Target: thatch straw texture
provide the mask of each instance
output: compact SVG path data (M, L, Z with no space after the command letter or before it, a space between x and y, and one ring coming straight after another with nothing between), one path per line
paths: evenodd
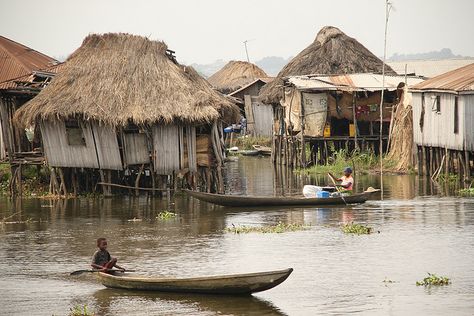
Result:
M201 123L214 121L221 116L222 112L234 112L239 110L222 95L212 89L210 85L191 68L177 64L168 57L166 44L139 36L109 33L102 35L93 34L85 38L81 47L76 50L67 60L62 71L57 75L52 83L17 112L15 118L18 123L25 125L33 124L37 119L63 118L78 115L104 123L114 125L126 125L129 119L138 124L158 122L167 123L177 122L192 123Z
M261 78L265 78L269 76L261 69L257 66L251 63L242 61L231 61L224 66L224 67L208 78L208 82L214 87L223 93L228 94L239 89L244 86L255 80Z
M283 96L282 85L283 87L283 78L290 76L316 74L339 74L362 73L382 73L382 61L356 40L346 35L336 27L326 26L321 29L317 35L313 43L306 48L290 61L279 73L276 79L262 88L259 99L263 102L269 104L278 104ZM389 74L397 74L387 65L385 71Z

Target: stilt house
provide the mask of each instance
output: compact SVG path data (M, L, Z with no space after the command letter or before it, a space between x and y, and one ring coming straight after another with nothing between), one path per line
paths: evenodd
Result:
M413 132L414 142L417 147L418 167L420 173L432 175L440 172L451 173L456 173L466 178L470 178L473 169L474 149L474 63L437 76L411 87L413 98Z
M185 185L194 188L201 183L206 190L224 191L221 169L223 163L222 132L223 121L234 121L238 109L222 95L212 89L210 85L191 68L179 64L174 55L163 42L153 41L143 37L126 34L89 35L80 47L67 60L62 70L48 87L15 114L15 120L22 126L40 126L42 145L47 161L53 172L52 183L58 193L89 191L99 182L103 183L104 193L109 194L111 186L161 188L172 186L185 175ZM54 174L59 174L59 180Z
M247 131L254 136L263 136L272 137L273 110L272 106L261 103L256 99L262 87L273 80L261 69L257 66L251 63L242 61L231 61L227 64L208 79L211 85L221 92L229 95L237 100L238 104L241 109L241 113L244 114L247 120Z

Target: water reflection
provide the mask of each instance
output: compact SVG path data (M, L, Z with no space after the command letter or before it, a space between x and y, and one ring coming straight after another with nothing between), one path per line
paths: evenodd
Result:
M65 315L74 304L87 304L100 315L186 314L197 315L233 314L237 315L326 314L345 314L357 312L365 314L427 314L432 315L471 314L474 309L474 199L444 196L443 190L426 179L409 176L388 176L384 177L385 199L372 201L359 205L317 208L225 208L204 203L184 195L161 199L121 196L108 199L91 199L85 198L53 201L36 199L15 200L0 199L0 218L8 218L9 223L0 224L0 297L1 315L31 315L35 310L45 315ZM72 279L67 272L87 268L98 236L107 236L110 250L125 267L137 270L144 275L185 277L263 271L294 267L294 271L288 280L270 291L259 293L253 298L233 298L172 294L134 293L103 289L91 274ZM305 183L325 183L325 177L294 176L286 171L278 173L266 158L244 158L228 166L228 192L253 195L297 194ZM308 230L282 234L227 234L224 229L232 225L273 225L279 222L307 225ZM454 282L449 287L430 291L414 286L415 281L422 279L427 271L449 276ZM369 225L381 233L365 236L347 236L340 231L340 224L351 221ZM358 190L379 186L379 176L365 175L357 177ZM156 217L163 209L175 212L176 218L164 221ZM381 283L386 277L397 282L389 285Z
M96 310L99 315L114 315L121 310L120 306L125 304L138 309L126 314L131 315L143 315L139 308L139 304L145 304L155 306L146 312L156 315L188 315L197 313L201 315L264 315L273 316L286 315L271 303L263 299L253 296L227 296L205 295L197 295L193 294L187 295L171 293L158 293L139 291L124 291L116 289L102 289L94 292L93 296L95 300L95 304Z

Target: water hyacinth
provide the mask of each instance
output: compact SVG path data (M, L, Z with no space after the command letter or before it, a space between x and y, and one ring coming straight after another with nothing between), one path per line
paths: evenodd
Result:
M416 284L418 286L440 286L452 284L449 278L442 276L438 276L434 274L428 272L428 276L426 277L421 281L417 281Z
M341 228L344 233L349 234L363 235L364 234L370 234L373 232L373 228L359 224L349 223L348 224L344 224Z
M157 219L163 220L167 220L172 219L176 217L176 213L171 212L167 210L159 212Z
M300 224L291 223L287 224L280 222L276 225L268 226L244 226L246 225L239 226L235 226L233 223L231 227L226 228L226 232L238 234L243 233L280 233L298 231L305 230L308 228Z

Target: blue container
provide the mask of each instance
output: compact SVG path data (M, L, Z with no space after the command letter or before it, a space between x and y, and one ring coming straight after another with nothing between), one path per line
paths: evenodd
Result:
M317 194L317 198L328 198L330 197L330 193L326 191L318 191Z

